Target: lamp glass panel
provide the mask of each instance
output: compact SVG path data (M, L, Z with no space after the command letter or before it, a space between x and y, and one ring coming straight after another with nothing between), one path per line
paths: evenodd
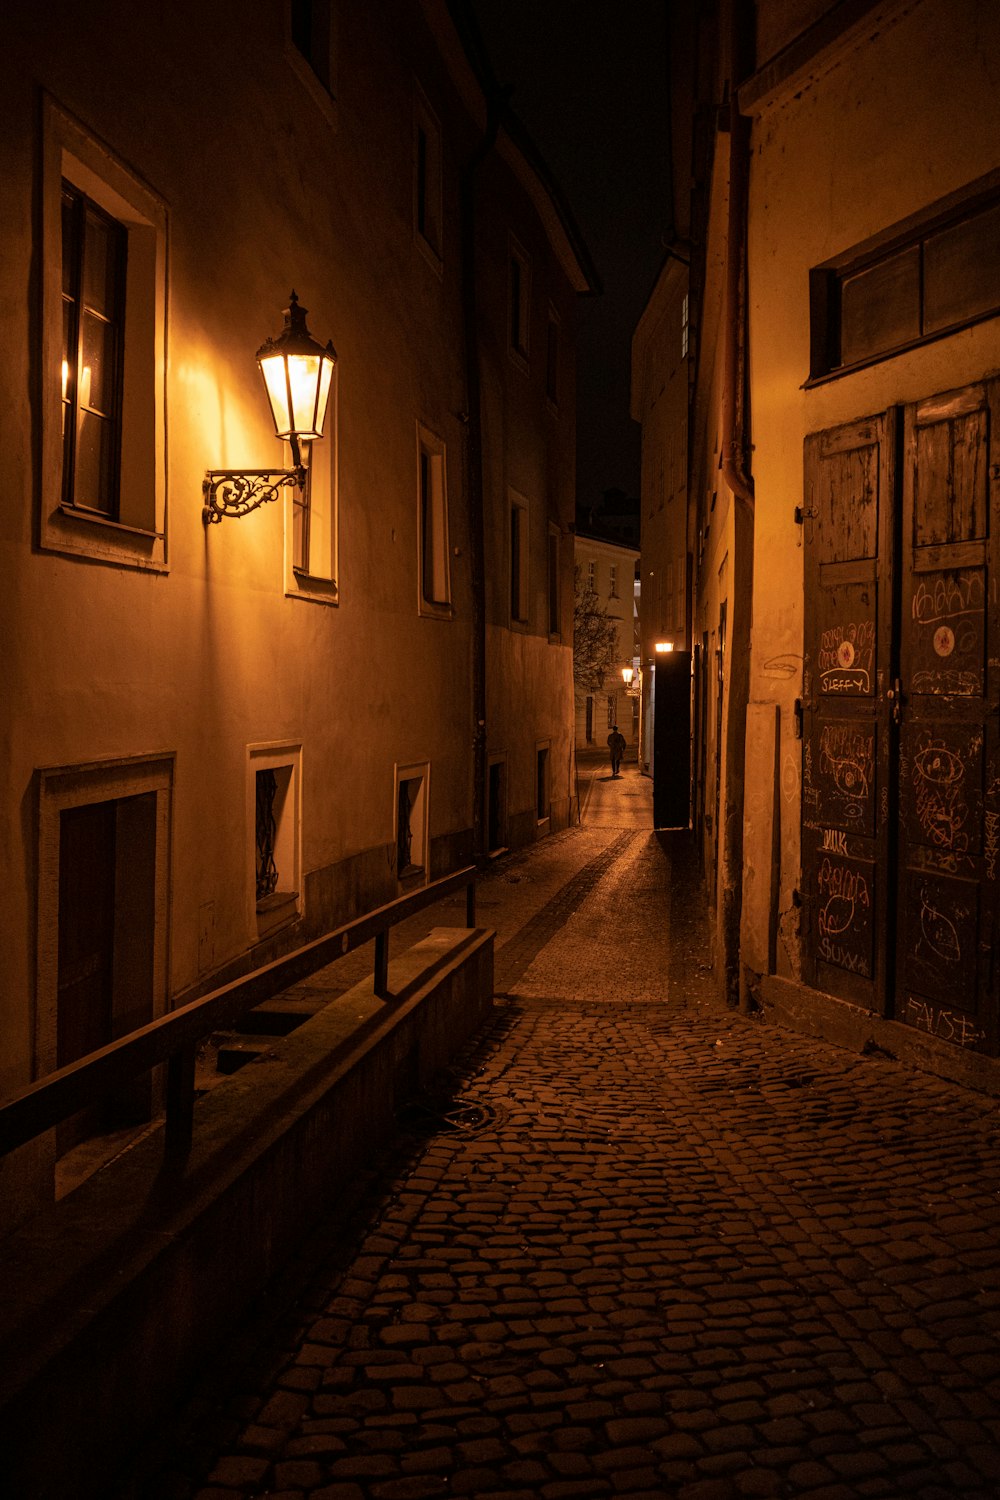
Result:
M285 360L279 355L274 355L260 360L260 366L265 382L272 411L272 415L277 436L284 438L289 436L293 429L292 414L289 404L288 391L285 374Z
M311 438L319 435L315 429L317 398L320 370L320 361L317 355L287 355L289 389L291 393L293 430L301 437Z
M321 359L320 381L315 420L315 437L322 437L324 428L334 366L333 361L325 354Z

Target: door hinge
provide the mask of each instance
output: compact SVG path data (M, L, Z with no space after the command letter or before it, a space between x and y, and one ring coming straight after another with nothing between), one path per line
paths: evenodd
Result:
M806 519L813 519L817 517L819 513L817 507L811 506L806 507L797 505L794 509L794 520L796 525L802 525Z
M798 697L794 701L793 711L794 725L794 738L801 740L803 737L803 716L804 712L802 699Z

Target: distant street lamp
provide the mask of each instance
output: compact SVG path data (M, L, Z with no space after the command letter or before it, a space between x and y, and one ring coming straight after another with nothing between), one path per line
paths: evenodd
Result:
M285 316L285 326L276 339L268 339L256 353L271 409L276 436L290 443L293 469L276 470L208 471L203 484L205 525L220 522L224 516L242 517L266 502L277 499L280 490L293 485L304 491L307 471L302 459L300 443L321 439L337 355L330 341L324 347L311 337L306 324L306 312L293 289Z

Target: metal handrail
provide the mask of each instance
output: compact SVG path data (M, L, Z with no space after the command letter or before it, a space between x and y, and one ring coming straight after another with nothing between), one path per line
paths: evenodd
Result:
M458 889L466 890L466 926L475 927L475 866L467 866L341 926L261 968L169 1012L99 1050L36 1081L0 1105L0 1157L40 1135L138 1074L165 1062L167 1066L165 1148L170 1154L186 1153L192 1143L195 1057L198 1043L211 1032L229 1027L255 1006L374 938L375 942L375 994L388 999L388 935L393 926Z

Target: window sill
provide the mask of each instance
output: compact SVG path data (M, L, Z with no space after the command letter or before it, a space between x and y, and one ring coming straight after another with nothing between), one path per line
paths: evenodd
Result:
M165 531L131 526L115 521L100 513L61 503L42 518L39 544L43 551L78 557L96 563L159 573L168 572Z
M339 588L336 580L313 575L304 570L292 568L292 584L285 589L286 597L294 599L303 599L309 602L336 606L340 603Z
M257 930L259 939L296 920L299 915L298 903L299 897L298 892L276 892L256 903Z
M418 612L421 617L445 620L451 620L455 618L455 611L453 605L434 603L421 598Z
M59 506L60 512L68 517L107 529L113 532L156 540L162 540L165 533L151 529L133 526L114 520L102 512L63 503Z

